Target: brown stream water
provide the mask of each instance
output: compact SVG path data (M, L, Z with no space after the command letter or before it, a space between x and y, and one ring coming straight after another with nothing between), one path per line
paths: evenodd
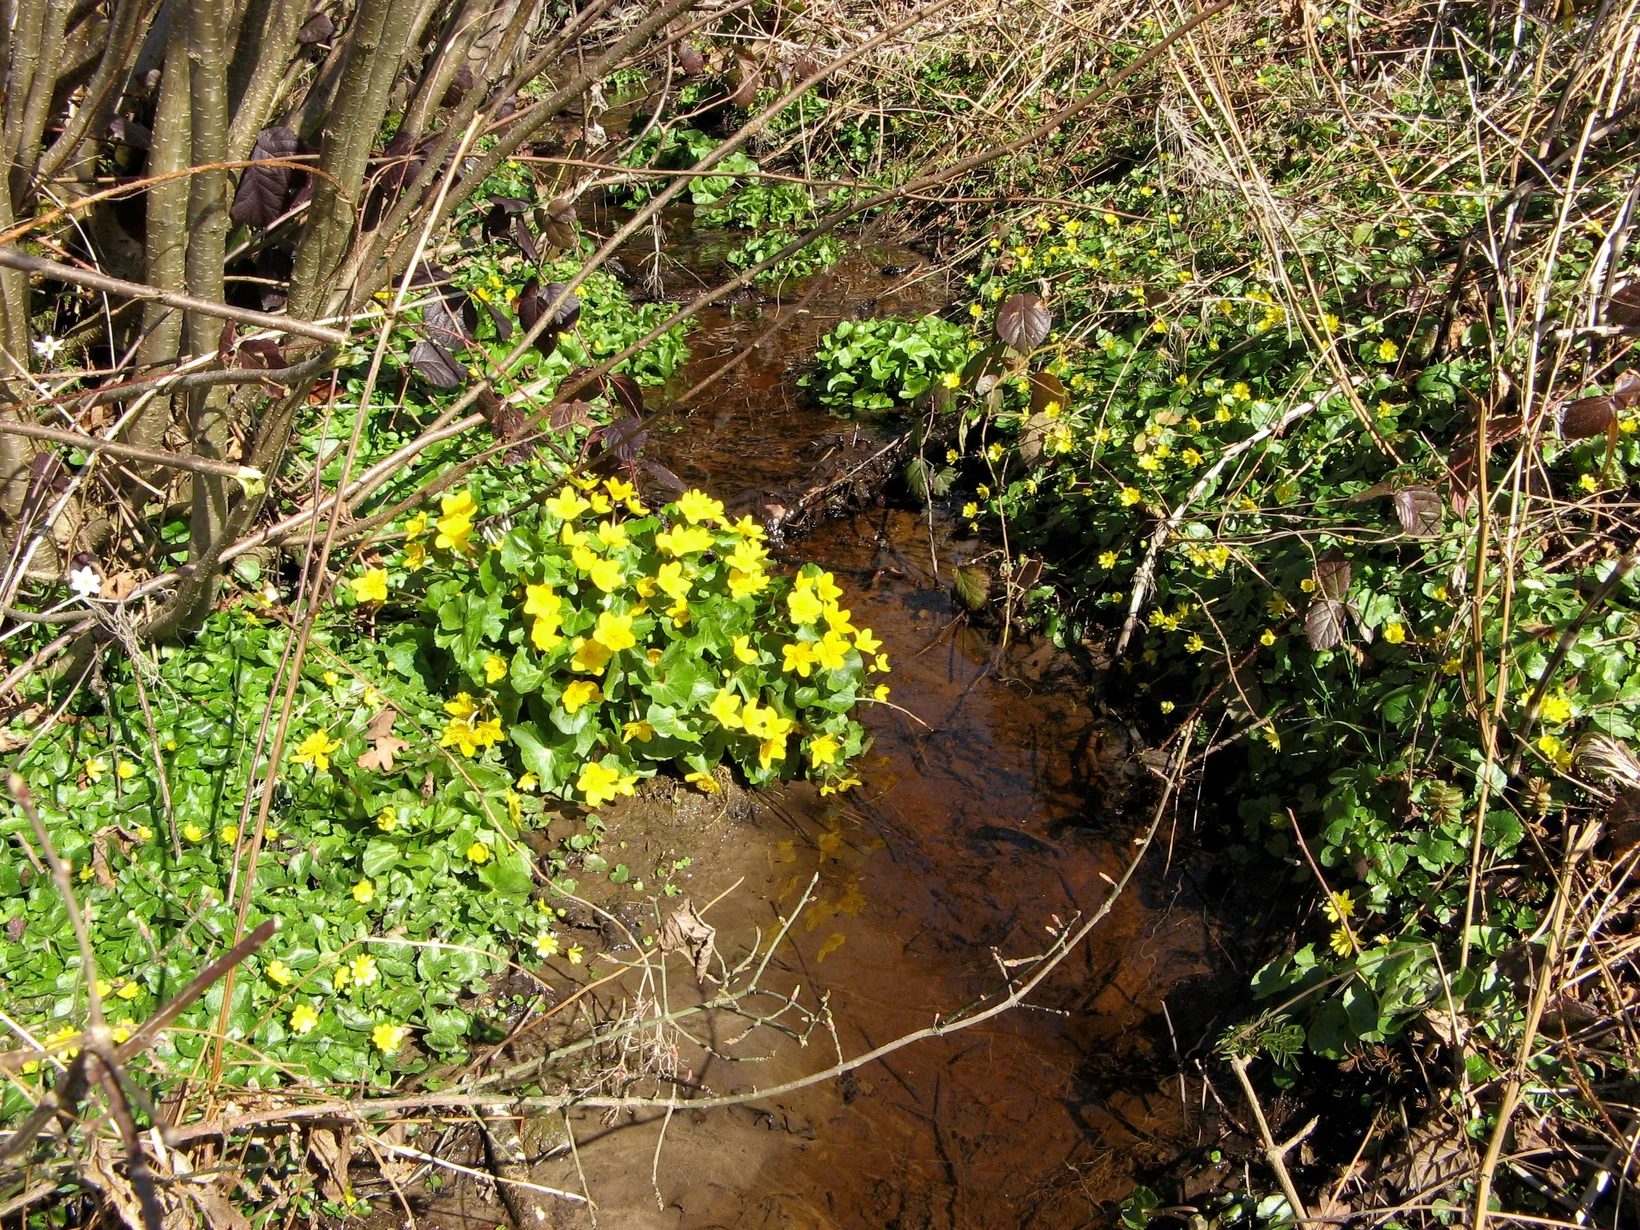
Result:
M998 961L1042 953L1054 928L1103 904L1130 858L1152 802L1124 725L1106 712L1094 680L1071 657L1037 641L998 651L996 634L960 618L949 587L953 562L978 546L946 519L889 504L825 522L785 551L791 563L811 558L835 573L857 625L873 627L893 659L892 700L922 721L880 705L863 716L876 741L858 767L862 788L827 799L805 784L748 795L738 808L686 791L609 812L604 851L634 872L686 855L692 862L675 880L706 915L731 961L776 930L818 872L814 893L770 967L770 985L828 997L837 1040L818 1030L802 1048L764 1029L715 1058L685 1043L677 1061L714 1095L779 1084L923 1027L996 990L1004 978ZM1248 972L1205 855L1189 854L1166 831L1108 917L1026 1006L968 1031L916 1044L842 1078L739 1108L672 1115L656 1162L663 1112L574 1118L580 1165L603 1227L1051 1227L1110 1224L1136 1181L1176 1167L1216 1134L1193 1058L1231 1019ZM943 304L943 284L916 278L923 259L905 250L856 250L804 313L718 385L660 418L646 453L740 509L790 502L829 453L867 447L884 433L830 416L806 401L794 381L818 337L845 314L921 313ZM767 330L781 306L766 298L708 311L690 340L695 357L668 392L673 397ZM506 1218L496 1206L464 1200L429 1209L422 1225L493 1225ZM582 1180L562 1147L532 1170L536 1182L579 1192ZM674 1006L707 997L679 958L672 959ZM523 1137L550 1155L564 1128L558 1119ZM557 1203L558 1225L592 1225L585 1206ZM690 1031L725 1039L743 1026L718 1020ZM664 255L684 261L708 246L670 241ZM668 269L669 288L692 278L681 262ZM640 895L608 889L609 909Z

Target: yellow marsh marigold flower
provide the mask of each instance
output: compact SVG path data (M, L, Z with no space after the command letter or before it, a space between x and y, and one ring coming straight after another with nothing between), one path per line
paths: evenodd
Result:
M546 499L544 503L549 511L566 523L575 521L591 507L590 503L577 494L572 488L564 486L558 496Z
M621 588L625 581L624 571L619 561L612 559L598 559L589 570L589 575L592 582L603 593L612 593Z
M850 644L846 637L835 631L828 631L820 641L813 643L813 652L816 663L822 668L828 670L843 670L846 665L846 657Z
M796 673L802 678L808 678L817 659L813 646L810 642L798 641L784 645L782 649L783 659L783 670L788 673Z
M573 643L574 651L571 660L572 669L578 672L601 675L612 655L611 651L598 641L578 637Z
M477 509L469 492L465 490L442 498L441 503L442 514L436 522L438 532L434 542L436 547L461 552L467 549L472 531L472 518Z
M877 653L883 643L874 634L870 628L866 628L859 631L855 637L855 646L862 655L870 656Z
M723 518L724 510L722 503L698 490L690 490L682 495L675 504L680 514L693 526L706 522L717 522Z
M484 661L485 682L489 684L494 684L506 676L508 672L509 666L506 659L496 654L489 654Z
M860 779L850 776L846 776L820 786L819 793L823 796L846 793L849 789L861 785Z
M840 747L834 736L827 734L811 739L809 746L811 768L818 768L823 765L835 764Z
M721 688L708 705L708 710L721 726L730 730L740 729L744 724L738 711L741 703L740 696L726 688Z
M596 807L608 802L621 795L630 796L637 778L636 774L623 775L616 769L610 769L600 762L594 760L584 766L575 784L576 788L584 797L588 805Z
M1337 923L1354 916L1356 903L1349 890L1330 893L1328 900L1323 905L1324 912L1330 921Z
M355 901L361 905L368 904L373 900L375 889L373 883L368 879L362 879L351 888L351 894Z
M608 611L602 611L599 615L596 629L593 634L593 638L610 650L615 652L633 647L637 641L632 631L633 617L629 614L618 614Z
M562 643L563 639L559 632L562 618L562 599L554 593L551 584L533 584L526 587L525 616L535 616L531 632L531 641L540 652L548 652Z
M685 782L695 786L705 794L717 794L721 792L721 787L714 777L707 773L693 771L685 775Z
M622 744L630 743L634 738L643 743L649 743L655 736L655 732L651 723L646 720L636 720L625 722L622 727Z
M413 541L425 534L429 526L429 520L425 511L419 511L405 521L404 530L408 541Z
M456 718L465 719L477 712L478 707L468 692L462 691L443 705L444 711Z
M657 588L675 601L680 601L686 598L690 591L693 583L691 577L685 573L684 564L675 560L661 565L657 571L654 581Z
M890 694L890 685L880 684L873 689L873 698L879 702L886 701Z
M727 583L731 597L737 599L755 595L767 589L770 584L770 577L760 569L748 571L731 567L728 574Z
M292 1011L289 1018L290 1031L298 1035L307 1035L317 1026L319 1018L318 1014L310 1005L298 1005Z
M787 596L788 611L793 622L800 625L812 625L822 614L824 608L821 600L811 589L794 588Z
M701 526L677 526L670 530L657 533L654 540L657 548L666 554L676 557L702 552L711 548L715 540L711 531Z
M327 771L330 765L330 755L341 747L341 741L329 739L328 727L321 727L300 741L292 756L292 760L297 763L310 764L317 771Z
M606 550L614 550L629 546L630 538L624 526L607 519L599 523L596 535Z
M1406 639L1406 628L1399 620L1386 625L1383 630L1383 638L1386 643L1393 644L1402 644Z
M469 718L450 718L440 738L440 747L455 747L464 757L471 758L476 755L480 747L473 724Z
M465 851L465 856L469 862L480 866L488 862L491 856L490 846L482 841L473 841Z
M1273 630L1269 629L1265 629L1259 638L1261 644L1268 647L1274 644L1277 638Z
M373 1045L384 1054L391 1054L400 1049L406 1036L407 1030L405 1026L388 1023L380 1023L373 1028L371 1036Z
M732 638L733 654L737 661L743 664L752 664L757 662L760 656L757 650L751 649L748 635L739 635Z
M726 528L732 532L744 538L760 542L767 538L767 532L764 527L748 515L744 515L732 524L726 524Z
M561 702L566 712L572 715L588 704L601 700L602 694L599 685L588 680L575 680L565 688L561 698Z
M1547 724L1556 725L1563 724L1572 717L1573 707L1570 701L1562 694L1557 694L1545 697L1541 703L1539 713L1541 720Z
M388 580L386 570L379 568L369 568L360 576L353 579L351 583L357 603L362 604L385 602L388 595Z

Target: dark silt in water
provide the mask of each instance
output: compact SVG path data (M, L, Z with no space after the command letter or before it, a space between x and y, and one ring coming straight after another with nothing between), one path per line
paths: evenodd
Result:
M604 849L635 870L688 857L675 882L706 915L731 962L774 933L818 873L812 894L765 981L813 1008L826 994L837 1036L818 1029L803 1047L763 1029L715 1056L684 1040L675 1059L699 1092L720 1095L779 1085L957 1013L1004 984L1004 962L1043 953L1056 929L1101 907L1130 861L1153 799L1127 727L1105 711L1087 670L1047 644L1024 642L1000 652L995 633L960 618L949 587L953 563L980 546L949 521L888 503L825 522L787 548L788 563L813 559L835 573L857 625L874 628L892 659L892 707L869 706L863 718L876 740L856 770L864 785L842 796L822 797L807 783L748 795L737 808L688 792L608 812ZM1136 1182L1172 1170L1218 1134L1194 1063L1233 1017L1248 972L1229 922L1220 920L1205 855L1177 853L1165 827L1145 865L1095 932L1024 1006L971 1029L914 1044L840 1078L740 1107L672 1115L656 1162L665 1112L571 1117L581 1166L602 1227L1053 1227L1109 1224ZM816 462L868 431L811 405L795 382L818 337L845 315L925 312L943 304L941 283L919 279L920 258L901 250L854 251L830 287L722 382L660 416L646 454L738 508L787 503L810 484ZM789 291L782 305L764 297L709 311L691 337L694 359L654 408L736 355L792 306ZM496 1224L502 1210L473 1194L429 1208L424 1225ZM580 1192L582 1178L562 1148L531 1171L536 1182ZM676 957L669 999L675 1008L710 996ZM696 1039L739 1035L745 1023L727 1019L689 1027ZM548 1153L564 1133L558 1118L523 1137ZM591 1225L585 1206L555 1203L558 1225ZM623 1010L619 992L600 1001L610 1015ZM607 906L640 895L616 890ZM667 281L689 276L681 260Z

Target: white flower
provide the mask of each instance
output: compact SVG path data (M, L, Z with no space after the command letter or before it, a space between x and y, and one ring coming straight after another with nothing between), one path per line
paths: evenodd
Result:
M93 568L87 566L70 571L70 585L76 595L81 598L94 597L100 594L102 586L102 580Z
M33 350L47 363L53 362L65 345L65 341L46 335L33 342Z

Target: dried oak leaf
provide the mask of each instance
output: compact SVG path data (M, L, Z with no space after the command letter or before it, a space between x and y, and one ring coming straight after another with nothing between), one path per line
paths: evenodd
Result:
M373 749L359 756L357 762L360 768L386 773L393 772L396 755L409 746L408 742L391 735L383 735L375 740Z

